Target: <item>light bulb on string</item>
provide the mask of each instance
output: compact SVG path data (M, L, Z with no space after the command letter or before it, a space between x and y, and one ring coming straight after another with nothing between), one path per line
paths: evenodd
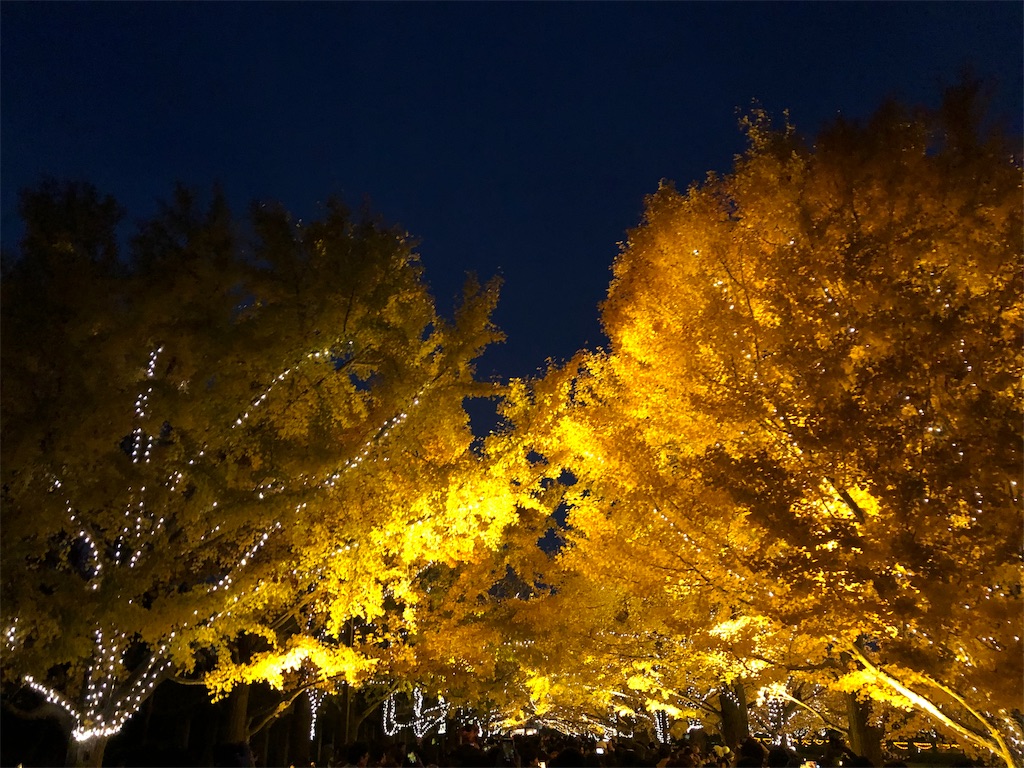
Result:
M83 693L85 705L80 708L29 676L24 679L30 687L68 711L76 721L74 737L81 742L100 735L113 735L133 715L170 665L165 644L151 650L148 659L131 671L135 680L125 691L115 678L124 672L121 668L124 639L111 632L107 638L97 629L93 662L86 677ZM109 543L102 543L84 526L76 530L92 564L90 590L98 589L100 576L107 567L138 568L154 549L153 537L167 524L168 516L151 513L146 502L149 495L145 486L129 487L130 501L123 507L124 515ZM375 446L393 437L396 429L405 422L425 391L424 386L406 407L384 421L330 480L336 480L340 473L353 469L369 457ZM276 522L270 529L259 535L220 579L209 587L211 592L232 590L239 568L248 567L282 523ZM137 422L129 435L126 450L131 463L141 465L152 461L157 439ZM435 708L425 708L421 698L411 728L424 733L436 725L442 728L447 706L441 698ZM150 418L154 387L147 383L136 395L133 414L137 420ZM269 387L251 402L241 418L244 424L257 408L266 403L274 385L284 381L292 374L294 366L278 374ZM172 469L157 486L174 492L188 482L186 462L177 469ZM223 609L204 617L197 608L192 622L185 622L179 627L209 625L231 612ZM159 357L164 348L160 346L150 353L146 368L146 379L156 379ZM17 635L13 625L4 632L7 645L14 646ZM268 491L285 491L283 484L279 489L259 487L254 493L265 499ZM187 466L194 466L206 453L202 449L187 460ZM80 526L69 499L66 506L74 524ZM218 523L199 539L204 540L221 529ZM258 593L265 584L261 579L246 595ZM53 478L52 487L59 490L62 486L60 478ZM311 480L310 485L324 487L327 482ZM303 501L294 508L298 513L307 508ZM321 353L314 353L313 358L319 361ZM216 510L219 505L214 500L211 509ZM100 714L101 705L108 714Z

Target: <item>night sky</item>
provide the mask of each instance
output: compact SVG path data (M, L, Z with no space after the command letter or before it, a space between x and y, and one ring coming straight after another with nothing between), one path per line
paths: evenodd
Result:
M0 237L6 250L18 242L17 193L46 174L89 181L121 200L132 220L152 215L177 180L207 190L218 181L240 215L254 198L279 200L298 217L310 217L330 194L357 206L367 199L373 210L417 236L428 279L443 313L448 315L467 271L506 280L495 319L509 339L488 353L478 369L484 377L527 375L580 349L604 343L597 316L619 243L639 221L645 196L665 177L684 187L712 170L727 171L743 144L736 118L756 100L775 114L787 108L796 127L812 133L832 116L866 117L887 95L929 105L966 67L992 84L995 110L1016 134L1021 131L1024 6L1021 2L806 3L64 3L7 1L0 4Z

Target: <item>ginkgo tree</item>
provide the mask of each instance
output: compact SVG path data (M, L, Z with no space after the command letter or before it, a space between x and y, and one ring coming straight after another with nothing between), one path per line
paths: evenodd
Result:
M678 462L664 472L659 455L641 440L636 414L627 406L644 400L627 378L618 381L612 363L601 354L581 353L576 359L535 382L514 382L503 405L504 414L520 431L519 439L570 479L561 496L568 509L563 545L548 574L553 593L546 599L526 608L518 621L539 639L529 665L535 677L535 707L547 700L590 701L591 720L600 712L649 718L657 711L711 722L731 742L746 733L745 708L737 703L740 680L758 674L768 663L736 654L742 628L729 624L745 597L737 590L738 565L729 560L727 548L709 542L713 536L723 542L736 533L718 512L717 503ZM703 544L691 537L695 529L703 531ZM561 638L554 646L542 640L546 637Z
M980 134L970 89L951 89L939 113L884 107L866 126L837 122L809 146L790 126L776 131L761 114L747 123L751 146L732 173L680 194L667 185L649 200L645 224L630 234L602 312L611 352L586 354L540 381L513 387L503 413L523 428L527 446L575 477L559 573L549 573L556 593L508 623L561 642L521 643L532 705L555 708L559 698L600 712L634 696L649 707L707 713L707 692L738 682L761 689L761 700L813 708L795 695L806 687L846 693L850 731L864 745L863 697L876 700L876 721L892 708L913 710L972 749L992 752L1008 764L1019 758L1020 644L1020 293L1014 270L1020 256L1019 168L999 137Z
M493 723L509 721L508 712L522 708L523 674L515 649L521 645L510 626L517 620L514 607L544 592L543 577L551 558L537 545L551 527L550 507L561 491L549 482L558 469L532 461L520 449L513 433L502 430L461 448L445 476L439 462L422 498L408 491L403 495L411 515L395 531L380 533L390 539L409 536L415 540L401 546L401 562L395 557L399 550L381 549L374 566L382 574L403 566L403 590L388 590L372 618L360 617L350 637L359 644L360 651L374 661L370 690L404 692L413 701L424 694L454 711L462 707ZM336 612L344 610L326 584L319 601ZM398 721L384 709L385 732L393 731ZM425 505L439 506L433 515L424 514ZM275 654L268 653L260 660L271 664Z
M536 450L562 462L579 478L579 492L568 522L576 539L590 541L593 564L628 550L656 569L676 561L660 581L643 581L687 611L695 594L716 594L711 629L741 639L754 630L772 643L738 658L762 664L772 646L793 648L807 666L841 667L822 678L828 685L904 709L917 709L965 745L1011 763L1020 759L1021 643L1021 414L1020 166L999 135L983 133L973 88L948 90L942 109L913 111L887 104L863 125L839 120L810 141L756 113L747 124L750 146L727 176L713 176L681 193L666 183L648 199L643 225L632 231L617 261L602 317L611 350L582 357L577 374L529 395L553 414Z
M497 289L470 283L454 324L438 317L408 236L331 203L318 220L303 225L275 206L255 206L246 228L232 218L219 195L205 209L183 188L158 216L141 226L127 258L119 257L114 230L120 210L90 187L48 185L22 196L27 235L3 282L3 602L5 683L28 685L69 714L76 761L100 762L105 744L166 674L210 675L215 692L241 680L255 638L276 648L283 614L297 616L313 602L327 610L333 634L350 615L372 620L386 594L403 594L412 564L423 558L425 540L409 534L457 528L438 556L453 559L512 518L499 496L450 479L470 439L463 399L492 391L474 381L471 360L499 335L489 321ZM352 682L372 669L373 662L347 646L320 644L299 628L285 653L248 678L269 680L301 656Z
M586 352L561 369L550 370L543 380L516 384L504 404L509 417L522 420L529 445L575 475L576 482L563 495L569 506L563 547L549 576L556 592L519 621L542 637L548 634L560 637L559 650L540 645L545 658L530 667L559 682L580 681L565 698L579 702L589 695L603 697L603 707L638 714L662 711L692 727L703 724L734 746L749 734L748 713L763 688L777 695L766 700L774 707L784 699L830 727L847 730L841 719L819 714L799 697L838 677L838 661L828 658L829 639L804 635L756 613L757 596L777 590L776 580L748 569L740 544L758 534L727 514L728 500L707 486L697 468L675 456L666 467L666 451L653 452L643 438L647 418L636 414L652 405L633 389L631 377L619 378L615 360ZM704 435L698 430L677 432L675 446L699 445Z

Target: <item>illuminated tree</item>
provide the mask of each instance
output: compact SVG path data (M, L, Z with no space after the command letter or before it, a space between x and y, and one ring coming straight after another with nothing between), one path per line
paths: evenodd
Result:
M612 364L604 355L583 354L564 368L552 370L540 381L514 383L504 405L504 415L519 428L519 439L569 480L563 496L567 509L564 544L547 576L555 594L526 610L517 621L536 637L532 658L523 662L534 677L532 710L561 709L563 720L584 701L590 722L618 715L646 719L659 712L713 726L730 741L740 741L747 731L742 680L756 676L770 664L738 653L741 647L753 646L752 629L732 622L741 597L732 581L739 578L723 548L696 544L693 529L725 538L733 533L711 498L700 498L699 476L677 465L669 473L641 438L631 404L645 398L632 390L628 376L618 380ZM554 648L542 638L553 636L562 639Z
M278 629L309 604L335 597L327 628L334 633L349 615L372 618L386 592L399 592L426 544L401 524L435 535L462 513L446 557L457 558L466 539L488 535L491 508L465 512L481 494L447 479L471 438L462 398L490 392L473 381L470 360L498 336L488 320L497 293L470 285L454 325L436 316L415 255L405 237L370 220L357 221L333 203L320 220L301 226L273 206L253 209L251 245L241 237L219 197L204 211L184 189L159 217L140 228L130 260L117 259L112 228L117 208L88 189L51 187L24 197L28 231L20 255L3 282L3 442L5 679L26 682L73 715L73 735L88 748L79 760L101 761L103 745L165 673L200 674L217 666L209 684L222 691L231 679L272 679L290 664L314 657L327 674L355 680L374 665L357 650L294 632L285 656L254 672L244 655L279 640ZM433 522L440 506L450 517Z
M549 484L552 468L531 461L520 450L509 432L501 431L479 442L473 451L486 484L491 501L502 499L514 516L513 523L496 530L456 558L437 556L444 553L444 546L434 547L435 554L410 583L414 602L401 611L393 610L376 622L380 630L387 628L388 646L376 670L376 676L390 680L411 695L418 689L431 696L442 696L449 705L475 711L489 723L514 722L510 714L523 709L525 675L518 652L528 639L514 628L522 618L517 609L545 594L544 576L551 558L537 545L550 528L549 507L561 492Z
M607 554L631 544L645 560L677 559L663 589L682 579L677 602L684 605L694 593L715 594L717 633L741 637L755 627L779 649L791 640L809 667L830 660L844 670L831 684L898 707L919 709L964 743L1012 762L1020 747L1015 711L1021 702L1021 410L1020 169L1000 139L981 135L971 88L949 90L943 108L934 113L885 106L864 126L839 120L808 145L789 126L777 131L759 114L749 124L750 147L729 176L713 176L682 194L665 184L648 200L644 224L633 232L618 260L602 317L612 350L582 360L583 374L562 383L563 417L553 417L546 454L561 450L583 490L569 524ZM767 648L738 654L756 662Z
M151 534L163 525L148 513L141 495L150 476L150 454L158 434L142 430L157 353L151 346L137 346L133 360L120 345L130 337L130 311L112 297L126 276L117 256L114 227L121 215L115 203L85 186L60 187L50 182L21 200L27 227L20 260L5 274L3 284L3 563L3 603L6 649L3 672L23 673L25 682L71 714L74 739L101 745L166 671L166 659L140 641L146 589L123 595L124 570L132 581ZM92 750L94 760L101 760L102 746ZM106 397L95 397L102 381ZM119 601L117 621L110 613ZM93 511L108 504L102 517ZM163 637L154 642L166 651ZM106 431L108 442L95 437ZM76 702L58 692L64 688Z

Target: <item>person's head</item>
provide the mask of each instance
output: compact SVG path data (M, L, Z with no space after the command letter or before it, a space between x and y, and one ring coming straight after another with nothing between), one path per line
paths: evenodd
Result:
M216 746L213 752L213 761L215 766L249 766L252 764L249 746L246 742L237 742L233 743L223 743Z
M787 750L781 746L774 746L769 751L764 764L770 768L783 768L789 765L790 756Z
M874 765L871 760L865 756L855 754L851 754L843 759L843 766L870 768Z
M764 760L766 751L759 741L752 737L748 737L739 747L737 751L738 759L738 763L746 765L761 765Z
M574 747L568 747L561 750L552 760L550 764L553 768L584 768L586 764L586 759L582 752Z
M363 767L367 766L369 759L369 747L365 742L357 741L347 747L347 762L352 765Z
M375 741L371 746L369 752L369 757L367 765L374 766L379 766L383 764L388 753L387 747L380 743Z

